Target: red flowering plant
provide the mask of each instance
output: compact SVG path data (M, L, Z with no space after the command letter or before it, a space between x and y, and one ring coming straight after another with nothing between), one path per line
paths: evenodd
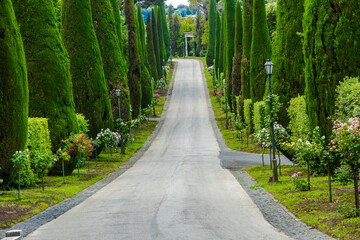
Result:
M63 150L64 152L68 152L71 157L76 157L78 154L80 163L83 163L84 160L88 160L92 154L94 148L92 144L92 141L88 138L86 134L80 133L78 134L71 134L69 138L62 141L63 145Z

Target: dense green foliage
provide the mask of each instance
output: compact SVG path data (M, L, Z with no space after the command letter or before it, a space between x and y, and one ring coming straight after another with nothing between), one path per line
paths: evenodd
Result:
M112 6L115 23L115 27L118 38L118 41L120 49L123 55L124 55L123 49L122 38L122 27L121 14L118 2L117 0L110 0L110 2Z
M282 0L277 0L277 27L273 50L273 57L274 69L272 81L273 87L273 92L280 97L280 102L284 105L280 111L280 122L283 126L287 126L289 118L288 119L286 110L289 106L290 99L297 96L299 94L303 94L305 85L304 74L304 58L302 50L302 40L298 33L302 31L302 21L304 10L304 1L292 0L288 1Z
M112 127L113 123L113 119L107 86L103 68L101 54L97 39L94 31L91 11L90 0L82 1L64 0L62 11L62 38L70 57L71 63L70 70L72 78L74 97L76 112L84 114L85 118L89 120L89 136L94 137L103 128Z
M48 126L48 120L45 118L29 118L28 123L28 137L27 146L30 152L35 152L37 151L43 154L47 154L51 153L51 144L49 131Z
M153 80L157 80L158 78L157 68L156 59L154 48L153 39L152 27L150 15L147 19L146 28L146 48L148 56L148 62L150 67L149 69Z
M78 126L78 132L76 133L80 133L87 134L89 131L89 122L82 113L76 113L77 122Z
M216 12L217 14L216 7L216 1L214 0L210 0L209 8L208 23L208 39L206 60L207 66L210 66L214 64L215 51L216 45L215 46L216 30Z
M219 61L218 74L220 77L220 74L224 72L225 66L224 60L225 38L225 14L222 14L221 17L221 28L220 35L219 52Z
M0 167L0 177L3 181L1 184L2 187L7 187L11 182L15 172L14 171L11 158L15 151L22 150L26 147L28 128L28 88L27 73L24 49L20 33L15 16L12 4L10 0L2 0L0 3L0 80Z
M227 91L227 100L229 104L230 110L231 111L233 111L233 102L235 98L233 96L232 75L232 69L234 53L234 48L235 26L235 9L236 5L234 0L225 0L226 16L226 42L225 40L226 48L226 75L225 73L228 88Z
M136 32L136 23L135 10L133 1L125 1L124 8L128 30L129 60L128 81L130 93L130 98L133 111L132 113L132 117L135 118L140 114L141 101L142 97L141 82L141 70L138 47L139 44Z
M168 26L166 20L166 16L164 3L159 6L159 8L160 14L162 27L163 35L163 40L165 48L164 60L167 62L170 56L170 35Z
M159 41L159 36L157 24L156 17L154 9L153 8L151 18L152 34L153 38L154 50L156 58L156 64L158 76L159 77L153 80L155 80L161 77L162 73L162 62L161 64L162 59L160 56L160 51L159 46L160 48Z
M109 0L91 0L91 8L94 28L98 41L103 62L104 73L107 83L113 116L118 116L118 97L116 96L115 89L119 88L121 92L120 101L121 112L122 118L127 119L129 118L129 92L127 82L127 69L122 52L120 48L115 18L113 12L113 8Z
M233 63L232 76L233 96L233 100L234 112L242 112L242 106L237 106L236 97L236 96L240 96L241 92L241 86L242 82L241 77L241 69L242 47L243 49L242 42L243 31L242 24L242 13L240 3L238 0L236 4L235 19L235 30L234 51ZM242 102L240 98L240 105L242 105ZM241 109L240 111L238 110Z
M77 132L77 125L75 113L75 107L72 89L73 89L70 72L70 64L69 57L62 41L56 24L53 3L47 0L19 0L13 1L15 13L20 26L21 34L23 39L28 73L29 95L29 115L32 117L47 117L49 122L50 135L53 151L56 151L62 139L68 136L70 132Z
M288 128L291 133L293 139L296 140L299 138L304 139L308 139L309 134L310 136L309 119L306 110L306 104L305 100L303 96L297 96L299 97L292 98L290 101L289 106L287 110L289 118L289 121Z
M204 34L204 16L198 11L196 15L195 32L195 56L200 56L200 53L203 49L202 43L202 39Z
M360 19L359 1L347 1L323 0L319 1L307 0L305 3L305 10L303 22L304 34L305 76L305 81L306 85L305 92L305 98L307 105L307 111L309 116L311 129L319 125L322 134L329 138L331 131L332 123L329 117L333 115L335 111L335 88L339 81L346 76L360 76L360 69L355 65L359 63L360 57L358 53L359 46L358 42L360 29L356 27Z
M241 82L242 80L241 89L241 98L242 98L241 102L251 97L250 90L250 58L251 48L252 36L253 10L253 0L244 0L243 3L243 53L241 61Z
M262 129L266 127L265 124L265 103L264 101L260 101L255 103L254 102L253 119L254 127L254 131L257 132Z
M341 121L346 122L349 118L353 118L355 117L360 118L360 83L358 77L354 78L349 78L347 77L337 86L336 91L337 95L336 96L336 105L335 118Z
M220 65L219 61L220 57L219 58L220 50L221 43L220 43L221 25L221 20L220 15L218 11L216 11L216 29L215 46L215 56L214 61L215 59L215 65L216 77L219 78L219 65Z
M250 134L253 130L253 103L251 99L245 99L244 102L244 121L247 126L248 131Z
M250 59L250 86L251 98L254 102L262 100L264 96L266 87L267 77L266 72L264 66L265 60L271 58L271 43L267 24L266 19L265 4L265 0L254 0L253 5L253 18L252 39Z
M158 36L159 46L159 54L160 60L161 72L157 72L160 73L162 77L162 68L164 65L164 60L166 53L164 41L164 32L163 28L161 15L161 11L159 7L155 6L154 8L156 24Z

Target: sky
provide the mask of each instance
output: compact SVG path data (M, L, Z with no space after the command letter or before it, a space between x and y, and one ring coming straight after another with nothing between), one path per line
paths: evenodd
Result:
M164 2L168 5L172 4L175 8L179 5L181 4L186 5L188 6L189 4L188 0L167 0Z

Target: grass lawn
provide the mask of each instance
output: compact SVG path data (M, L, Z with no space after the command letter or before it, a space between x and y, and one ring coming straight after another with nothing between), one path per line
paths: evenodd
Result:
M15 224L25 220L64 200L75 196L81 191L102 179L115 170L136 153L143 145L154 129L158 122L150 121L145 123L138 129L133 132L133 145L129 144L124 155L120 154L120 149L110 155L106 152L102 152L98 158L97 166L94 158L92 159L83 166L80 170L80 178L77 174L77 169L69 176L65 176L65 185L63 182L63 178L58 176L47 176L44 178L45 182L45 190L42 192L40 180L35 187L25 189L21 189L21 201L17 201L17 189L9 191L0 191L0 229L4 229L9 228ZM155 108L156 112L156 116L161 116L166 98L167 89L160 92L161 98ZM171 68L168 74L169 86L172 79L173 68Z

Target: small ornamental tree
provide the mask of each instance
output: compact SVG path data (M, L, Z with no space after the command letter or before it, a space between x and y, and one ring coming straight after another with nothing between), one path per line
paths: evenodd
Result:
M66 137L71 132L77 132L77 124L75 112L75 107L72 89L73 89L70 72L70 64L69 57L63 43L56 23L54 7L52 1L44 0L14 0L13 3L16 16L19 23L25 51L28 75L29 97L29 115L32 117L46 117L49 121L50 138L52 143L52 150L56 151L62 138Z
M27 73L24 49L23 44L13 8L10 0L0 1L0 80L0 133L1 138L0 145L0 175L3 181L0 187L9 187L16 173L11 158L15 151L19 150L23 150L26 146L28 131L28 88Z
M342 163L348 165L351 169L354 181L355 204L356 208L356 216L359 217L360 215L359 195L358 184L358 176L360 168L360 118L350 118L347 122L335 121L333 128L334 139L330 141L331 150L337 154L337 156L341 158Z

